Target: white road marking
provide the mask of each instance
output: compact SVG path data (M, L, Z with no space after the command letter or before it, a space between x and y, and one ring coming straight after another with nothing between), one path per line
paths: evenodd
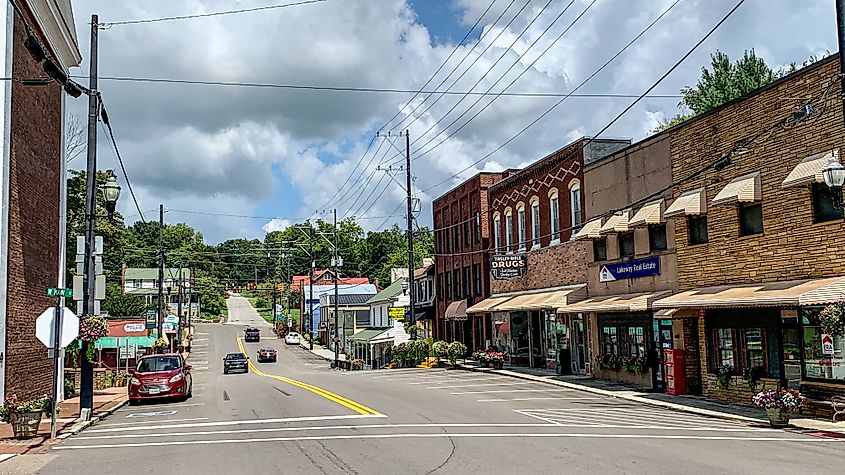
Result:
M409 371L395 372L391 374L387 374L383 375L373 376L373 379L396 378L404 376L406 377L408 376L424 374L429 375L439 374L446 373L448 370L439 370L421 369L418 371ZM407 379L413 379L412 377Z
M126 416L126 418L144 417L166 416L175 414L178 411L174 409L175 410L170 410L150 412L145 412L133 413Z
M210 427L227 426L284 423L332 420L358 419L375 418L384 418L388 416L382 414L374 415L365 415L353 414L351 415L319 416L313 416L267 419L222 421L190 423L170 424L163 424L156 426L135 427L100 429L89 429L85 433L101 433L131 431L161 429L174 429L200 427Z
M415 433L365 434L289 437L233 439L128 443L112 444L55 446L52 450L66 450L143 447L238 444L265 442L288 442L377 439L415 439L438 438L563 438L608 439L686 440L714 441L763 442L818 443L845 443L845 439L798 437L777 437L755 436L751 437L653 434L611 434L589 433L427 433L423 434Z
M140 424L160 424L164 421L158 420L150 420L146 421L142 421L119 423L115 423L97 424L97 427L124 426L130 426ZM198 418L169 419L165 422L181 422L190 421L207 420L207 417L200 417Z
M190 361L189 363L192 365L202 364L206 364L209 362L206 360L202 361Z
M503 393L533 392L575 392L574 390L568 389L513 389L511 390L501 390L479 391L453 392L449 393L452 395L459 395L480 394Z
M442 378L434 379L416 380L413 382L407 383L405 384L412 385L416 385L438 383L448 384L451 383L468 382L475 381L480 382L487 381L504 380L508 380L512 381L514 378L506 377L502 377L498 378L492 377L482 377L478 378L453 378L447 379Z
M531 382L516 382L514 383L496 383L474 384L455 385L445 386L431 386L425 388L427 389L450 389L470 387L502 386L518 386L532 384L536 384Z
M527 398L498 399L478 399L477 402L499 402L522 401L547 400L600 400L605 399L600 397L531 397Z
M192 344L193 342L202 341L207 341L210 339L206 338L196 338L192 340ZM192 345L193 347L193 344Z

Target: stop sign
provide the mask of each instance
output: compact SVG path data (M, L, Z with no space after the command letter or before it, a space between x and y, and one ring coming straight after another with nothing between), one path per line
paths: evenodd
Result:
M51 307L44 311L36 320L36 337L48 348L52 348L54 344L55 313L56 313L55 307ZM60 347L64 348L72 342L79 334L79 318L70 310L63 307L61 322L62 326L60 334Z

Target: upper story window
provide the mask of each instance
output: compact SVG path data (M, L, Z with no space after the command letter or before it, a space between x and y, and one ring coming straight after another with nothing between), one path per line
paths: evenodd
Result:
M505 252L509 254L512 250L513 223L512 211L508 208L505 213Z
M707 216L703 214L699 215L688 215L688 224L689 242L691 245L700 244L708 243L707 220Z
M476 243L480 242L481 238L481 216L480 212L475 214L475 218L473 221L474 225L474 229L475 241Z
M518 240L519 251L524 251L526 248L526 222L525 209L524 204L520 203L517 209L517 218Z
M462 249L462 244L460 240L460 225L461 224L457 223L452 225L454 247L456 251Z
M618 233L619 248L619 252L621 257L630 257L634 256L635 252L634 239L634 232L629 232L625 233Z
M141 288L142 286L142 281L139 279L136 279L132 280L132 287L135 288Z
M576 179L569 182L570 198L570 208L571 218L572 234L576 233L580 229L582 222L582 208L580 186L580 181Z
M648 226L650 251L653 252L667 249L666 224L652 224Z
M471 244L469 230L470 224L470 220L468 217L463 223L462 225L463 229L463 233L464 245L465 246L469 247Z
M540 221L539 200L536 196L531 198L531 208L532 230L532 248L540 248Z
M593 241L594 261L601 261L607 259L607 238L601 238L599 239L594 239Z
M499 213L495 213L493 220L494 247L494 253L500 253L502 249L501 248L501 221Z
M763 233L763 222L762 203L758 202L754 203L739 203L740 236L745 236L759 234Z
M449 301L452 297L451 272L450 271L447 271L443 274L444 278L444 282L445 298Z
M553 188L549 193L550 222L551 226L550 227L551 243L556 243L560 242L560 221L559 198L557 189Z

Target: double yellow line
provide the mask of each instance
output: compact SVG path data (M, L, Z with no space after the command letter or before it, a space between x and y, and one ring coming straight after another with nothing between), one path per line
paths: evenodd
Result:
M255 366L251 360L248 360L248 364L251 370L257 375L277 380L310 391L362 415L380 415L380 413L368 407L344 397L318 387L289 378L265 373ZM239 348L242 353L246 355L246 352L240 337L237 337L237 343Z

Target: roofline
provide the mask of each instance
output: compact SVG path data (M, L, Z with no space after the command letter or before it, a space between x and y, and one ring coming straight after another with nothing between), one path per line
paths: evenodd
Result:
M481 171L470 177L465 180L459 184L451 188L436 198L432 201L432 205L445 198L446 196L467 183L476 179L478 179L482 176L486 176L499 175L503 174L507 169L501 171L495 172L485 171Z
M504 185L504 183L514 180L542 165L544 161L550 159L559 153L570 147L574 146L589 139L589 136L583 136L555 150L541 158L531 163L531 164L500 181L490 186L491 191ZM608 139L594 139L594 141L605 140L610 140Z

